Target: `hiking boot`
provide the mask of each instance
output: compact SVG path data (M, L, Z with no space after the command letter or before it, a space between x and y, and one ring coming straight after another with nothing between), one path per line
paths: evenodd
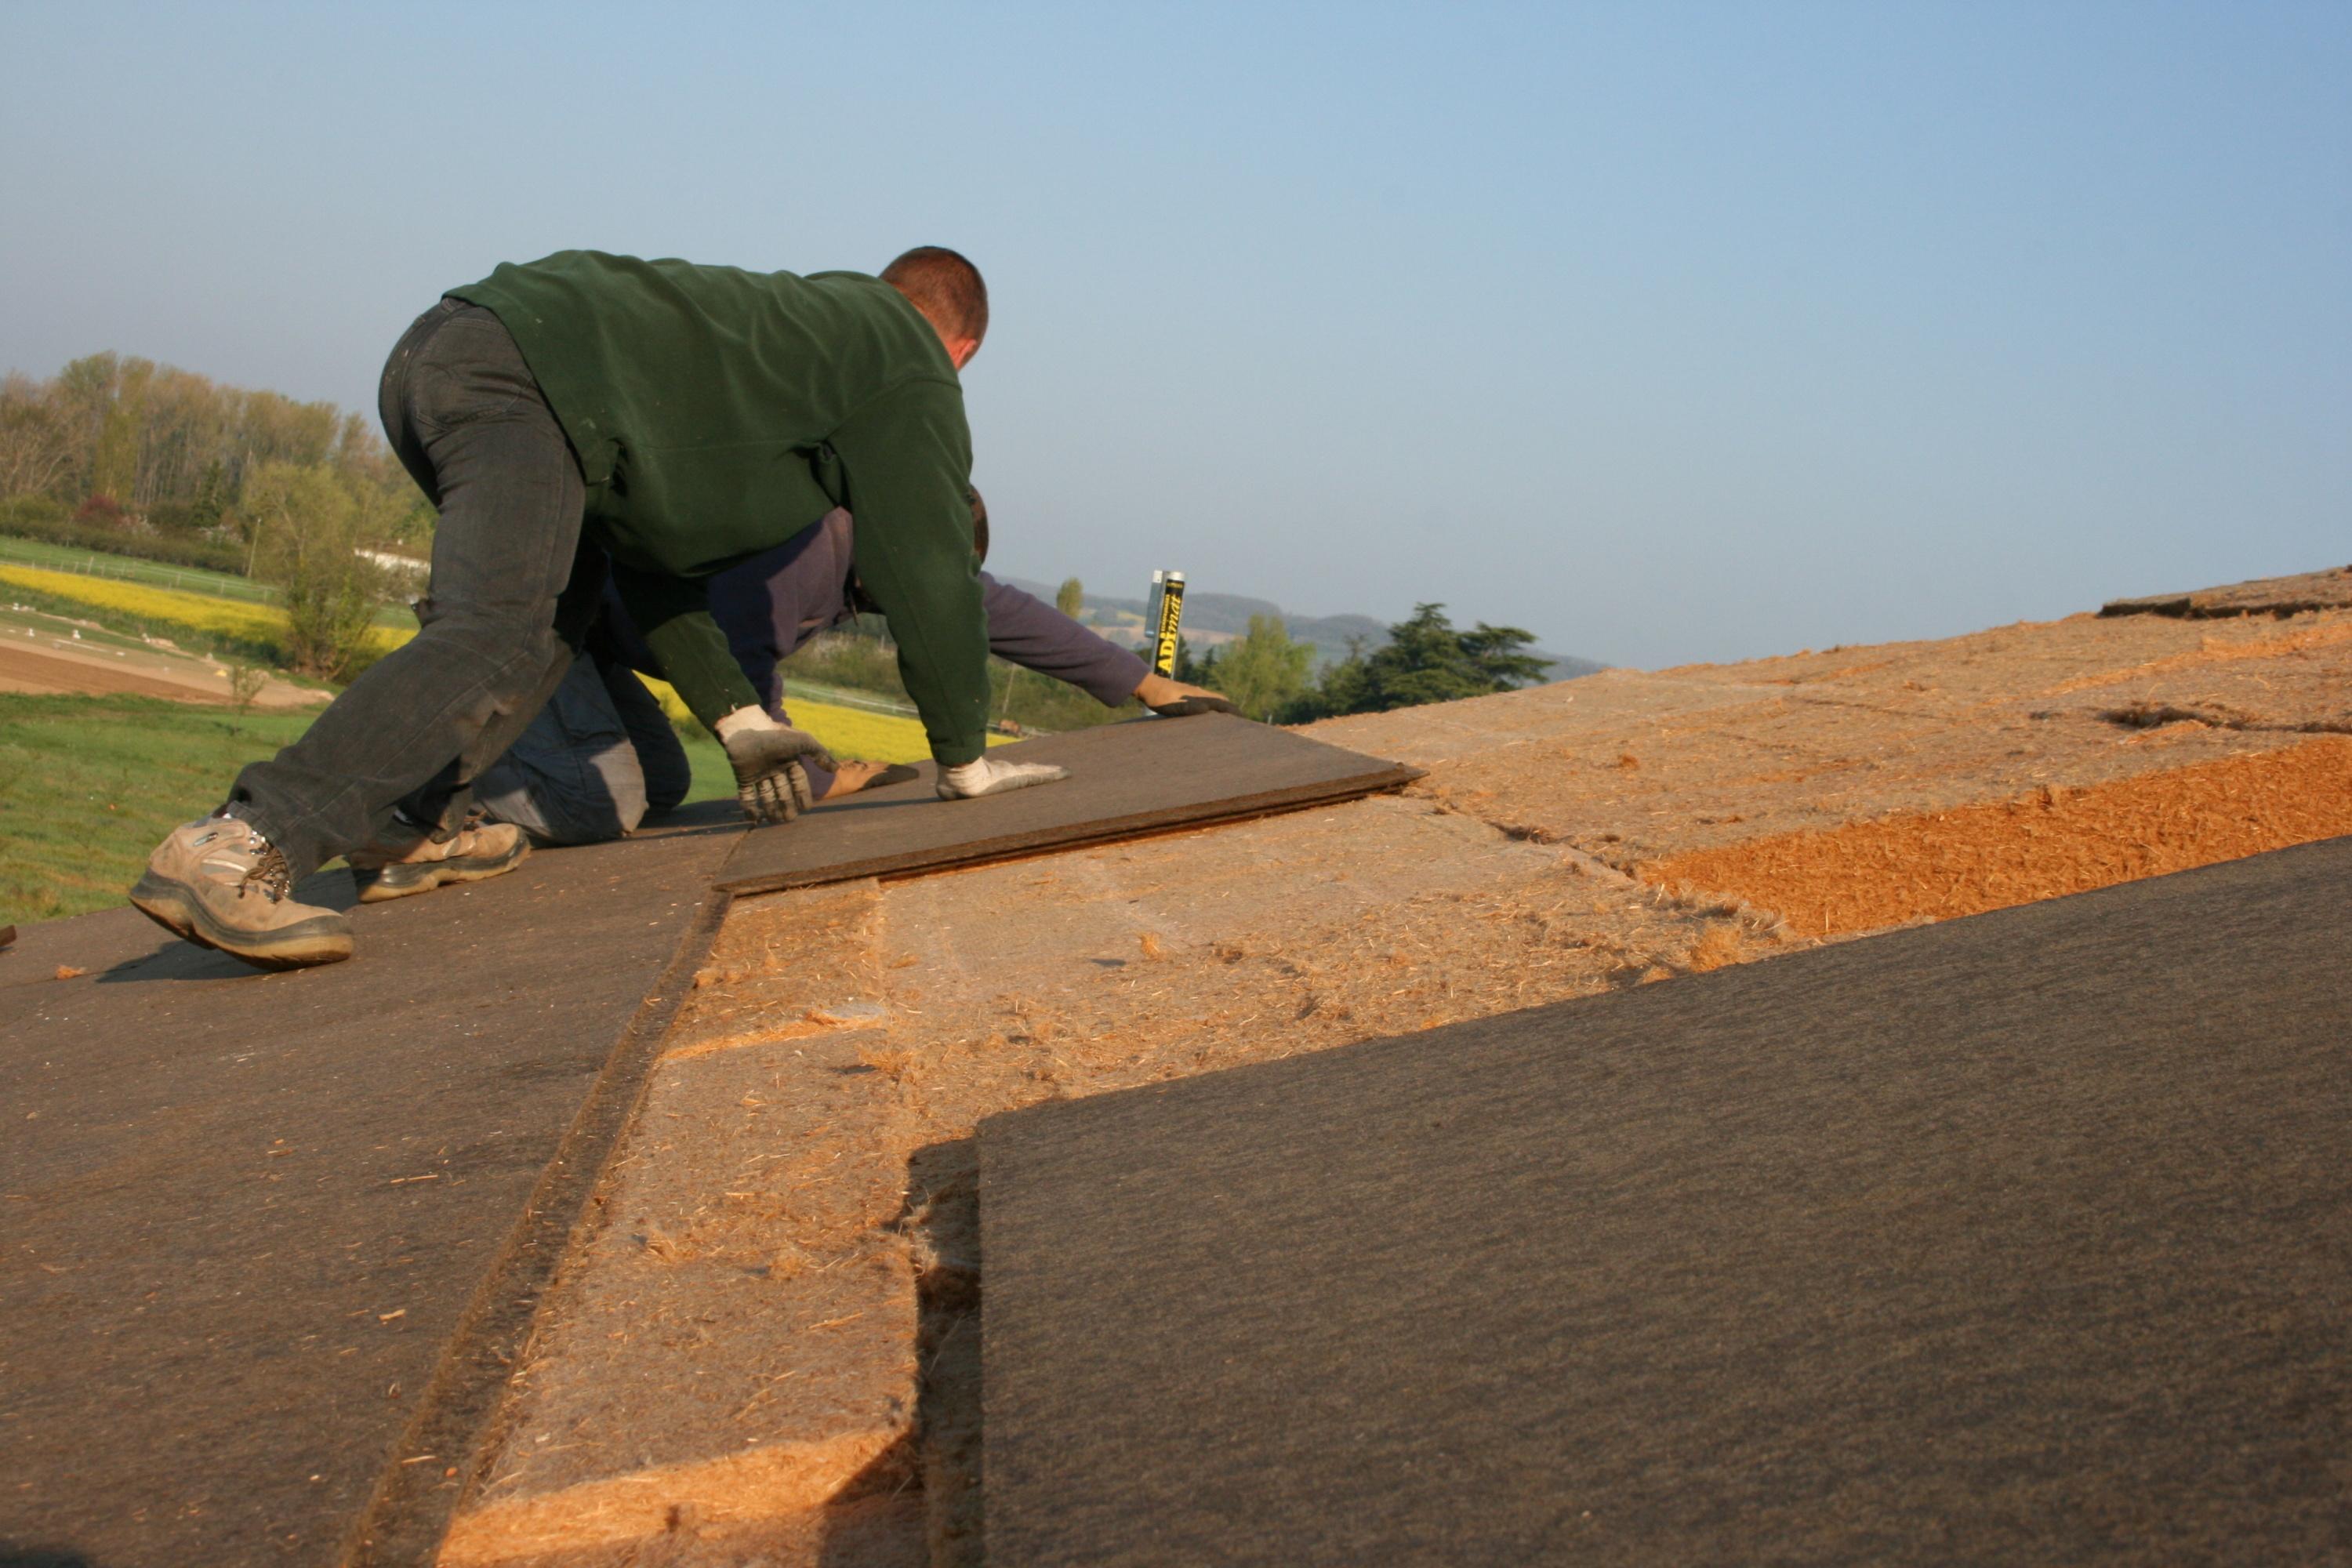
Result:
M217 815L178 826L156 849L129 898L144 914L186 940L226 952L264 969L289 969L342 961L352 955L352 939L347 918L336 910L299 903L290 899L290 871L282 854L243 820Z
M446 842L436 842L425 832L397 819L373 843L348 855L361 902L380 901L428 891L445 883L483 879L513 869L528 856L530 845L521 827L511 824L482 822L467 826Z

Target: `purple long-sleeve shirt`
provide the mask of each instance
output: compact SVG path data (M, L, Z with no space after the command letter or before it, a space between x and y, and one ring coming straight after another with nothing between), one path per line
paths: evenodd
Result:
M837 508L792 539L719 573L709 581L709 608L765 708L782 718L779 662L814 636L848 618L855 524L848 511ZM1149 670L1139 656L1097 635L1047 604L982 572L981 576L991 651L1001 658L1077 686L1108 707L1128 700ZM652 659L608 592L606 609L628 658L644 669Z

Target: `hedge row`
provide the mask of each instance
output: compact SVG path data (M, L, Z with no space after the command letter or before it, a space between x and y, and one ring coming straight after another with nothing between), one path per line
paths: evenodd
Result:
M243 552L234 545L198 539L175 538L155 534L133 534L76 521L58 504L40 497L23 497L0 503L0 534L66 547L146 559L166 563L241 574L245 565Z

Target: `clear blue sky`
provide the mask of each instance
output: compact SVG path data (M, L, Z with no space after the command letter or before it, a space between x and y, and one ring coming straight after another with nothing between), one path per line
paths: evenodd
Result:
M440 288L573 245L766 268L875 268L914 242L963 248L991 278L995 325L964 382L1003 570L1135 595L1157 564L1306 612L1403 616L1418 599L1536 631L1543 647L1643 666L1962 630L2095 606L2102 598L2352 562L2352 4L1559 5L133 6L5 0L0 18L0 365L47 374L71 356L112 347L240 383L367 408L391 341Z

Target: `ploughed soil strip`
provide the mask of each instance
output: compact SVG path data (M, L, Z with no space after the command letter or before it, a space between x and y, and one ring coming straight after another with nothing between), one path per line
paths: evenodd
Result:
M318 970L268 975L173 939L119 910L32 928L2 963L0 1061L11 1117L0 1160L8 1247L0 1255L0 1417L9 1484L0 1490L0 1552L125 1567L424 1562L435 1548L542 1286L723 907L709 879L739 835L730 828L538 854L508 876L358 910L356 958ZM349 876L335 872L305 884L309 901L349 901Z
M1704 889L1771 909L1801 937L1825 937L1984 912L2352 833L2352 739L2326 735L2283 749L2078 787L2044 786L2022 797L1749 841L1642 864L1637 874L1655 887Z
M2352 1439L2352 1166L2341 1155L2352 1111L2352 930L2342 918L2352 841L2338 841L1599 997L989 1119L979 1129L979 1218L985 1261L986 1562L1022 1568L1230 1563L2313 1562L2337 1555L2352 1487L2341 1459Z
M128 694L185 701L214 701L218 697L185 682L152 676L142 671L88 659L57 656L0 641L0 689L48 694L82 695Z
M226 704L234 699L227 677L215 675L212 662L159 654L70 651L0 640L0 690L67 695L139 695L190 703ZM254 698L254 705L267 709L304 707L323 703L329 694L268 677Z

